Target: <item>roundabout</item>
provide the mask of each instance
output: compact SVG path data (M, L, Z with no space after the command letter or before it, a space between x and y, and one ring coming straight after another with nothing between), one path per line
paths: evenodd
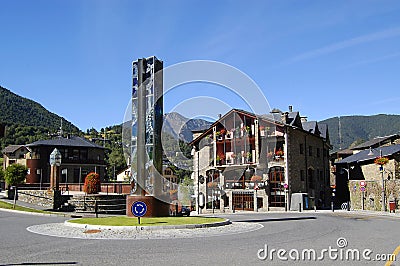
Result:
M212 223L194 224L190 224L154 226L117 226L103 225L83 224L73 223L74 220L68 220L63 223L50 223L30 226L26 229L32 233L49 236L64 238L87 239L101 239L128 240L151 239L167 239L190 238L199 238L244 233L254 231L264 227L260 223L232 222L225 218L223 221Z

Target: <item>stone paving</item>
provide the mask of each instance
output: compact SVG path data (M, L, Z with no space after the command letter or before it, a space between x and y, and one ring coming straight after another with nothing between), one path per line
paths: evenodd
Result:
M249 232L261 229L263 225L256 223L235 222L222 226L199 228L189 229L190 228L172 229L158 228L154 225L154 229L139 227L126 227L108 226L94 228L96 226L87 227L83 226L79 227L69 225L66 223L53 223L30 226L26 229L30 232L48 236L68 238L93 239L113 239L117 240L154 239L188 238L212 237L216 236Z

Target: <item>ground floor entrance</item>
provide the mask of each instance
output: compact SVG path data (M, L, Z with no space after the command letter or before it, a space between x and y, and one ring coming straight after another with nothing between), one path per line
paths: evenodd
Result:
M284 168L282 167L272 167L269 172L270 196L269 206L272 207L285 207L285 197L284 184L285 180L284 173Z
M255 208L254 203L254 192L252 191L236 191L232 192L232 203L234 210L242 210L253 211ZM263 208L263 199L257 197L257 207L258 209Z

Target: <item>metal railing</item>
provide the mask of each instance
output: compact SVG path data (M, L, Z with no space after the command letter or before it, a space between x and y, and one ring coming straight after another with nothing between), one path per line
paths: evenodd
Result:
M116 183L101 183L101 190L100 192L108 194L110 193L117 194L129 194L131 189L131 184L129 183L125 183L120 182ZM70 191L81 192L85 191L84 190L84 184L82 183L60 183L59 188L63 193ZM24 184L18 185L18 189L21 190L46 190L50 189L50 183L32 183L28 184Z

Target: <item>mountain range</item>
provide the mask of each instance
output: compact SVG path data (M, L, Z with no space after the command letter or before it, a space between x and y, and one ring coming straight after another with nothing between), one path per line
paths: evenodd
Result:
M45 109L41 104L13 93L9 90L0 86L0 124L7 125L15 135L19 137L19 142L28 141L23 135L30 134L29 142L40 137L46 132L55 132L59 129L61 119L63 124L63 130L70 133L81 134L83 133L72 123L57 115ZM346 116L330 118L319 122L327 124L329 128L330 140L334 150L343 149L378 136L383 136L393 134L400 133L400 115L394 115L381 114L370 116ZM192 139L192 130L204 129L210 126L211 122L201 119L189 119L175 112L164 115L164 121L163 130L167 132L172 136L189 143ZM13 144L23 144L21 143L14 143L17 137L11 136L1 146ZM38 131L42 135L36 136Z
M360 116L360 115L336 117L331 118L318 122L327 124L329 129L330 141L333 147L333 151L336 151L340 149L344 149L361 143L379 136L385 136L395 134L400 134L400 115L377 114L379 115L365 116Z

